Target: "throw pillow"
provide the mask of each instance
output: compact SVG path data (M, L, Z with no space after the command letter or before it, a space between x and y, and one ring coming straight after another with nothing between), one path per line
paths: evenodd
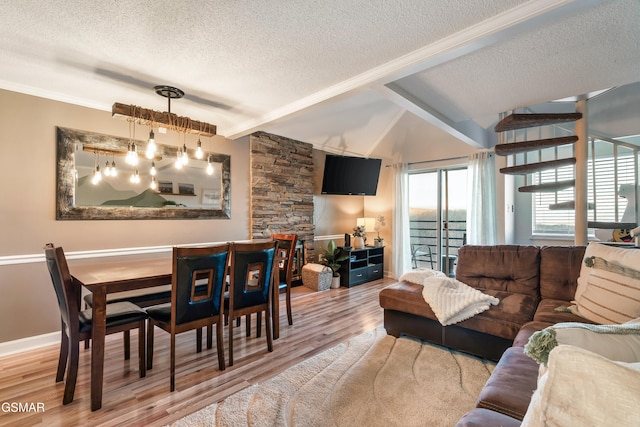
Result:
M638 266L639 259L639 255L636 250L626 249L594 242L590 242L585 251L583 260L592 257L599 257L619 264L626 267L633 268ZM583 261L579 276L577 280L577 286L574 298L577 301L586 288L589 274L592 267L588 267Z
M606 357L611 360L626 362L640 362L640 323L629 323L622 325L596 325L572 322L566 322L553 325L532 334L524 348L524 353L541 364L546 365L551 351L558 345L570 345L582 348Z
M637 269L640 264L640 250L617 248L591 242L585 253L574 301L575 305L569 308L575 313L596 323L604 324L621 323L631 320L640 316L640 273Z
M541 376L521 425L523 427L552 426L637 426L640 419L640 371L636 369L637 365L615 362L586 350L566 345L560 345L551 352L547 372Z

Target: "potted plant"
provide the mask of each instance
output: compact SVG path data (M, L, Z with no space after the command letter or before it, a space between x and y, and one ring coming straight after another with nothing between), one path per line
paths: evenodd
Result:
M331 288L340 288L340 277L339 270L341 266L341 262L346 260L350 256L346 253L343 254L341 250L335 246L335 242L331 240L324 251L322 263L327 266L332 270L332 274L333 278L332 281Z
M365 247L365 245L366 229L364 225L357 225L353 230L353 247L356 249L361 249Z
M377 232L377 236L374 240L375 244L374 246L376 247L380 247L384 246L383 240L384 239L380 237L380 229L381 227L386 225L385 217L383 216L378 216L376 219L375 231Z

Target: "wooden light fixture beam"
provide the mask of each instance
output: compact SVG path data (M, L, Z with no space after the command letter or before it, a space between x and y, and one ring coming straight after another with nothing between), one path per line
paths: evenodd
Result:
M112 117L119 117L132 118L141 122L161 125L165 125L169 129L184 132L199 134L206 137L211 137L216 135L217 127L215 125L204 122L196 121L186 117L179 116L170 112L161 112L140 107L133 105L127 105L119 103L114 103L112 107Z
M83 144L81 149L85 152L89 152L111 156L126 156L127 152L126 150L120 150L97 147L85 144Z

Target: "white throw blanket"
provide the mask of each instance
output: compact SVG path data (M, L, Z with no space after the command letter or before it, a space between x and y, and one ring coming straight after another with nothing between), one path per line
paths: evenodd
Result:
M460 322L489 309L491 305L499 304L499 299L486 294L455 279L445 276L443 272L427 269L409 271L401 276L399 280L418 284L423 286L422 296L429 305L440 322L444 326Z

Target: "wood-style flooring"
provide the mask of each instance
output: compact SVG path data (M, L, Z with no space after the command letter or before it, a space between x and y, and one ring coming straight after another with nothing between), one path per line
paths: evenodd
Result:
M244 321L234 332L234 365L221 372L218 368L215 342L212 349L196 353L195 331L185 332L177 337L176 390L169 393L169 334L157 328L155 334L155 350L153 368L144 379L138 376L136 333L132 331L131 360L124 361L121 334L108 335L106 342L103 399L102 409L94 412L90 411L90 350L80 349L80 365L74 401L67 405L62 405L64 382L55 383L59 346L55 345L15 355L0 358L0 425L33 426L120 426L124 425L157 426L165 425L218 401L244 388L272 377L289 367L353 337L382 325L384 311L379 307L378 292L393 281L385 279L349 288L333 289L316 293L303 291L307 288L294 288L293 309L293 326L287 324L284 295L281 295L280 338L274 341L274 351L268 354L264 330L260 338L256 338L254 316L252 336L246 339ZM44 412L11 412L11 402L33 403L33 409L44 406ZM227 333L225 329L225 360L228 344Z

